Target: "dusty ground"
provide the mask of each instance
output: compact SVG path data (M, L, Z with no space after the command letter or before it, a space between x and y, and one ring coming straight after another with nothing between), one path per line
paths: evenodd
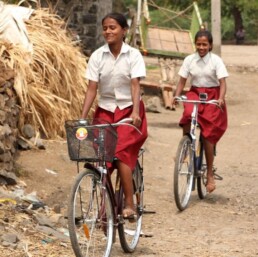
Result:
M253 57L258 55L258 47L226 46L222 48L222 56L229 68L230 76L227 81L228 87L227 99L229 119L229 128L217 147L218 154L215 161L218 172L225 179L217 182L217 189L204 200L199 200L196 192L193 191L189 206L185 211L179 212L176 207L173 194L173 172L175 152L181 136L181 131L177 124L182 112L182 106L174 112L163 109L161 113L147 113L149 129L149 137L145 145L146 152L144 165L145 181L145 202L147 210L157 212L153 214L145 214L143 222L143 232L153 237L142 237L136 251L132 256L185 257L191 256L202 257L251 257L258 256L258 188L257 184L258 176L258 139L257 132L258 122L257 115L258 103L257 99L258 91L258 77L257 72L240 72L234 67L240 65L258 66L258 61ZM37 196L50 206L60 204L63 211L65 211L70 187L76 172L76 165L69 161L65 142L53 141L46 142L47 150L21 152L18 162L22 167L20 179L27 183L27 192L37 191ZM31 242L29 249L31 256L73 256L69 243L66 247L60 246L58 242L48 244L48 248L39 242L35 242L36 238L27 237ZM154 80L159 79L158 70L149 70L148 79ZM114 256L124 256L118 242L114 246ZM47 172L46 169L56 171L58 175L53 175ZM10 249L10 255L14 256L14 252ZM155 60L149 60L153 64Z

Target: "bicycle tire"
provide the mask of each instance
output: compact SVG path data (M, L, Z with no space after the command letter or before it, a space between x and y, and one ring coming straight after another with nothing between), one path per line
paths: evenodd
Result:
M206 187L207 181L207 165L203 162L205 162L205 160L204 148L201 136L200 139L198 143L198 149L195 154L196 167L197 177L197 189L198 195L200 199L204 199L206 197L207 193Z
M138 243L141 232L143 212L143 207L144 209L143 202L144 183L143 178L143 170L138 160L137 163L133 173L134 195L133 195L135 206L137 206L136 211L137 209L137 217L135 221L133 222L129 220L125 219L122 219L122 222L119 223L118 228L119 236L120 240L120 244L125 253L131 253L135 250ZM120 198L120 203L124 208L123 204L124 202L123 198L123 194ZM121 208L122 212L123 208Z
M174 195L177 208L181 211L182 211L187 208L191 193L193 184L194 171L193 154L191 141L190 136L187 135L183 136L179 143L176 155L174 171Z
M113 241L114 223L114 214L112 206L111 197L109 190L104 191L100 182L100 174L96 171L86 169L77 175L71 190L68 207L68 228L72 247L76 257L97 256L102 256L106 257L110 256Z

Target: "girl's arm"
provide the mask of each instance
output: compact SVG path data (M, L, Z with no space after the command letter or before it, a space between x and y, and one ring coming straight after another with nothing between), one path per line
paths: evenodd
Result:
M185 86L187 79L188 78L184 78L180 76L180 78L175 92L174 96L180 96Z
M187 79L188 78L184 78L180 76L179 83L178 81L177 87L175 91L174 96L172 100L172 105L176 105L177 103L176 99L175 98L176 96L180 96L185 86Z
M219 104L220 108L221 107L224 105L226 92L226 78L221 78L220 80L219 78L220 88L220 95L218 100Z
M133 78L131 81L131 90L133 106L133 110L131 116L130 116L133 120L133 125L137 126L138 128L141 124L141 119L139 115L139 111L140 95L140 78Z
M97 94L98 83L90 80L88 86L85 96L83 108L81 118L84 119L88 116L89 111L92 105Z

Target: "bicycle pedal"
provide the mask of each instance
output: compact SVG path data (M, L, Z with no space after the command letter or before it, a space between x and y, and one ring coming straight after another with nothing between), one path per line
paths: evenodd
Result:
M139 216L143 215L144 211L144 208L142 207L137 207L137 212L139 215Z
M201 169L202 172L205 172L207 169L207 165L206 164L202 164Z
M133 223L137 221L137 216L138 215L134 214L132 215L131 215L127 217L123 217L123 220L126 221L126 220L130 222L131 223Z
M215 173L214 175L214 179L217 180L223 180L223 177Z
M156 211L146 210L144 208L143 213L144 214L156 214Z
M200 177L204 175L205 171L205 169L200 169L202 170L198 170L196 173L196 177Z

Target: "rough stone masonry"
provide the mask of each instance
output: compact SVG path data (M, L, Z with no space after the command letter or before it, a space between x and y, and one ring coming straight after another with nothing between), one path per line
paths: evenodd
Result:
M7 68L4 64L0 62L0 183L3 182L3 176L9 185L10 184L15 183L16 178L14 173L12 172L14 167L14 161L16 153L16 144L18 132L18 128L19 110L17 103L17 96L15 91L13 87L14 83L14 73L11 69Z
M63 18L68 21L68 28L69 28L78 33L80 42L82 43L83 51L86 55L90 55L94 50L103 44L102 29L101 22L103 17L108 13L112 11L112 0L83 0L79 1L67 0L59 1L58 8L58 14Z

